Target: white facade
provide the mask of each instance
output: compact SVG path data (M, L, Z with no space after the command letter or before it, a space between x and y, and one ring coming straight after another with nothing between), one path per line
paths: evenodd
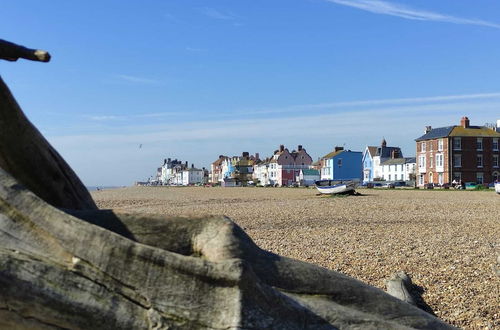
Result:
M386 181L411 181L411 174L416 174L416 162L412 161L408 162L402 162L398 164L391 164L391 161L387 161L380 165L381 173L379 177Z
M182 173L182 179L181 177L182 182L181 184L185 186L193 184L199 184L203 182L203 179L204 175L203 170L194 168L189 168L191 169L183 170Z
M260 185L265 186L270 184L269 177L269 163L262 163L254 165L254 170L253 175L254 181L258 180L259 184Z

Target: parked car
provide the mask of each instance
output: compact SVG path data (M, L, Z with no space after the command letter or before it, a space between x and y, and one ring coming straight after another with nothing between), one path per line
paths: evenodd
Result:
M475 189L477 184L475 183L477 182L466 182L465 185L465 189Z

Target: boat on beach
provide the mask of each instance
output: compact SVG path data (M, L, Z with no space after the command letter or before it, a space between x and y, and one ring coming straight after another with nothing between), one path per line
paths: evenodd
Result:
M343 194L355 192L354 191L357 186L357 183L353 181L348 181L328 180L319 180L315 182L317 190L322 194Z

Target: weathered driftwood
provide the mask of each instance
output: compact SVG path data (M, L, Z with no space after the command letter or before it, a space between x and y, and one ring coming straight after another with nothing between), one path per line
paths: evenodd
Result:
M72 209L97 209L97 208L88 191L73 171L59 154L25 116L0 76L0 167L10 173L19 181L44 200L53 206Z
M50 54L46 51L28 48L0 39L0 59L11 61L16 61L20 58L36 61L49 62L51 58Z
M412 283L410 277L406 273L402 271L397 271L399 272L394 273L390 278L385 281L387 291L390 295L408 303L416 306L417 305L415 297L412 294Z
M224 217L180 218L118 214L108 210L96 210L90 196L78 193L83 186L69 168L27 120L2 82L0 119L0 329L307 329L357 329L361 328L394 329L449 329L453 328L438 319L373 287L339 273L263 251L233 222ZM19 136L17 141L4 131ZM23 155L23 149L32 155Z

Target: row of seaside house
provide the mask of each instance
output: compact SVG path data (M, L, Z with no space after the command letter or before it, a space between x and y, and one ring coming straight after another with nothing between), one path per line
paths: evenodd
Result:
M225 186L240 186L252 183L264 186L289 186L293 185L310 186L317 180L353 180L365 183L377 181L396 181L415 182L419 186L430 184L441 185L454 182L472 182L481 184L500 181L499 159L500 119L496 125L482 126L471 126L468 117L463 117L458 125L436 128L426 126L424 134L415 140L416 144L417 157L404 157L400 148L388 146L385 139L377 146L367 146L363 152L347 150L342 147L336 147L329 153L319 158L315 163L302 145L291 151L282 144L271 156L261 160L258 153L251 155L244 151L241 156L227 156L221 155L211 165L210 172L204 168L199 169L177 160L166 159L162 167L158 169L157 183L164 185L218 184Z

